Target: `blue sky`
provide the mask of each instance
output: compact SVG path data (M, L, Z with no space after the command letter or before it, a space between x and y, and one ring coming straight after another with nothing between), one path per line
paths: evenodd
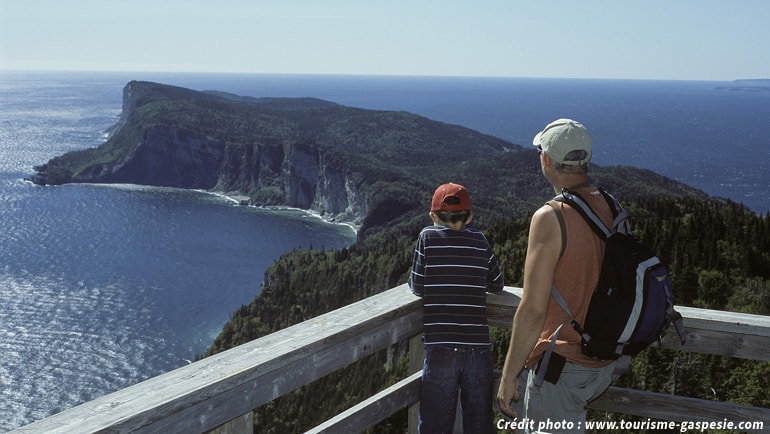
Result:
M704 80L730 80L744 78L770 78L770 57L766 48L770 37L770 0L687 0L613 1L493 0L462 1L446 0L274 0L165 1L151 0L0 0L0 70L83 70L416 75Z

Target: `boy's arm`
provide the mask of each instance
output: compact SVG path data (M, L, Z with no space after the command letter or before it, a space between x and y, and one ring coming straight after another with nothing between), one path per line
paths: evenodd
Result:
M424 293L425 260L424 249L424 241L422 233L418 239L416 247L414 251L412 270L409 277L408 282L410 288L415 295L422 297Z
M499 263L490 246L488 250L489 254L489 270L487 278L487 292L492 293L498 293L502 292L504 285L504 278Z

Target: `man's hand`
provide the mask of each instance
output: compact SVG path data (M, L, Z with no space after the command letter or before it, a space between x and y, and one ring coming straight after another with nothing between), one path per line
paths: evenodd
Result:
M500 384L497 395L497 402L500 409L504 416L507 416L511 418L515 418L518 416L515 410L511 406L511 402L519 400L518 382L518 378L514 376L512 380L503 379Z

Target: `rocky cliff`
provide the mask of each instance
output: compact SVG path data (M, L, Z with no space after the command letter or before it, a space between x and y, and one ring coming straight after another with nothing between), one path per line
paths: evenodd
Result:
M76 182L103 183L127 183L211 190L248 196L250 203L260 205L283 205L316 211L325 217L361 225L372 212L392 217L394 201L383 200L389 188L412 190L426 174L476 158L490 158L517 147L502 140L457 126L440 123L407 113L357 109L311 98L251 98L215 92L201 92L155 83L131 81L124 87L122 114L108 141L100 147L66 154L35 168L37 172L30 180L38 184L58 184ZM398 199L408 205L418 206L424 199L417 194L405 194Z

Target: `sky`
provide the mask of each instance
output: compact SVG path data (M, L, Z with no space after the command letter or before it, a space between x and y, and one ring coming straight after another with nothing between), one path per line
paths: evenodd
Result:
M255 73L392 75L703 80L770 78L770 57L767 46L770 39L770 0L653 0L637 1L607 0L477 0L473 1L441 0L176 0L0 0L0 70L224 72Z

